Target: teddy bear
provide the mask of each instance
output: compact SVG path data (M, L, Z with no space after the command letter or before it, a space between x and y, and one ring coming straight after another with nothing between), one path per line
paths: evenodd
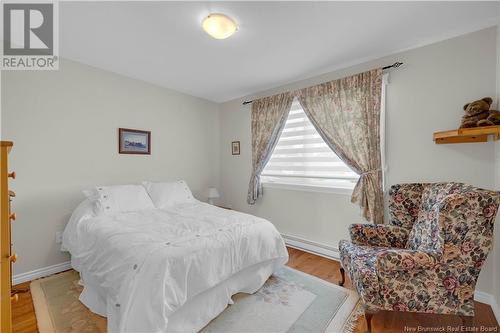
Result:
M475 127L496 125L500 125L500 112L495 110L491 110L489 109L492 103L492 97L485 97L480 100L475 101L464 105L463 109L464 109L465 114L462 118L460 128L466 128Z
M489 110L489 114L487 118L482 120L478 121L477 125L478 127L487 126L500 125L500 111L494 110Z

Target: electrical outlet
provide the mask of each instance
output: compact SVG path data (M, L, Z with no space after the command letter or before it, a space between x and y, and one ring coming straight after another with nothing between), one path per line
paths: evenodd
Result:
M62 244L62 232L57 232L56 231L55 236L56 243L60 244L61 242Z

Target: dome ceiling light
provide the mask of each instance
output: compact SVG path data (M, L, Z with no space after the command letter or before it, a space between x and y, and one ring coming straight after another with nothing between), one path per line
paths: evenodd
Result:
M235 21L229 17L223 14L217 13L212 13L205 18L202 23L202 27L204 31L212 37L216 39L225 39L229 37L235 33L237 29L237 25Z

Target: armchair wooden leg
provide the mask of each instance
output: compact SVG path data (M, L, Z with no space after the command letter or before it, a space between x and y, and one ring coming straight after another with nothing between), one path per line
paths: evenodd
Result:
M371 324L372 318L374 314L375 313L371 312L365 310L364 314L366 322L366 329L365 333L371 333Z
M339 281L339 285L342 286L344 285L345 281L345 272L344 268L340 267L341 279L341 281Z

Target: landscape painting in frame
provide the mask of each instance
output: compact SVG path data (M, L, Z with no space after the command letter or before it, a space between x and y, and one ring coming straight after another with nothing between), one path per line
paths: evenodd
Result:
M133 129L119 128L119 154L151 154L151 132L149 131L137 130Z

